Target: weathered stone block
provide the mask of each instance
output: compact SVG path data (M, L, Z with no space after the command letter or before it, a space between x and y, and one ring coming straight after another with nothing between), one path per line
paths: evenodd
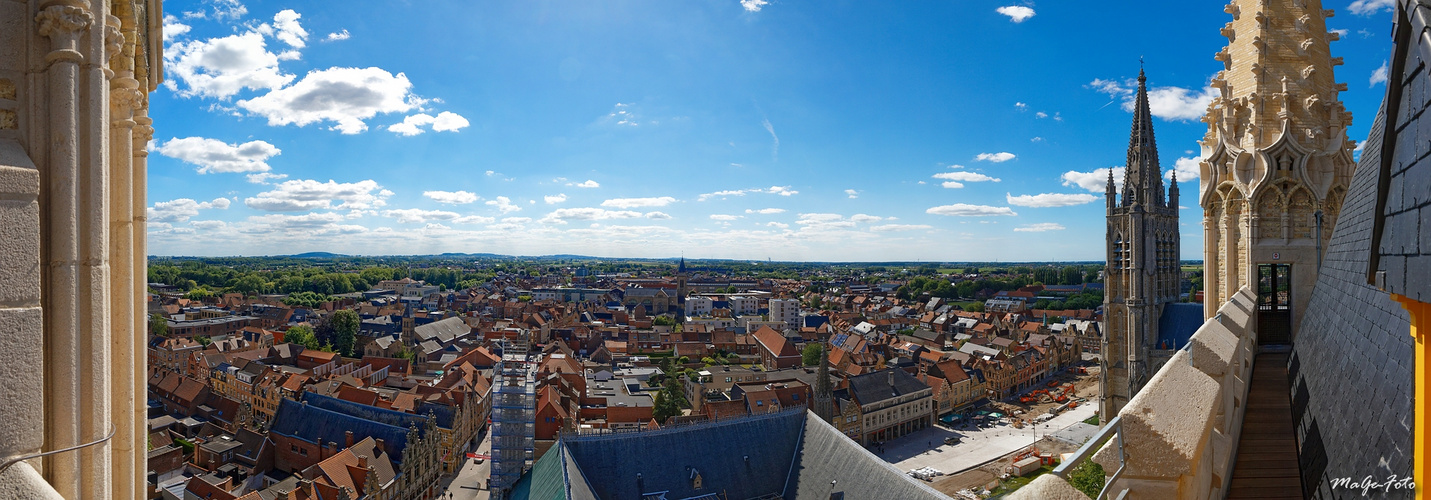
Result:
M39 205L37 201L23 202L7 201L0 197L0 304L37 304L40 297L40 259ZM0 328L4 328L4 323L0 323Z
M1188 363L1187 353L1180 351L1172 356L1167 363L1129 403L1119 414L1122 419L1122 430L1125 434L1125 449L1129 457L1127 474L1131 477L1161 478L1174 480L1183 475L1193 473L1206 450L1205 445L1212 428L1212 418L1220 405L1221 390L1217 382Z
M26 499L33 500L65 500L62 496L53 489L36 470L27 463L22 462L11 467L0 474L0 498Z
M44 411L43 386L43 353L42 310L38 307L0 308L0 359L5 360L0 365L0 380L9 381L0 386L0 421L5 422L0 427L0 456L38 451L43 445L44 435L43 419Z
M1217 321L1208 321L1190 338L1191 348L1189 352L1192 359L1193 365L1204 373L1216 379L1226 374L1234 361L1237 353L1238 337Z
M29 6L25 3L15 2L0 2L0 71L19 72L25 70L22 57L26 44L24 38L29 31L29 24L33 16L27 15Z

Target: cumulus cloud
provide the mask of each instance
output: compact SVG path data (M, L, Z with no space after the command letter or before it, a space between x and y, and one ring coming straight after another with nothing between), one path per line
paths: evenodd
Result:
M168 223L180 223L189 221L189 219L198 215L200 210L215 209L223 210L229 208L231 201L226 198L217 198L211 201L200 202L186 197L164 202L157 202L146 210L147 220L151 222Z
M191 221L190 224L193 228L208 230L226 227L228 225L224 221L212 220L204 220L202 221Z
M1025 111L1028 109L1028 105L1026 103L1020 102L1016 102L1014 106L1020 111Z
M496 198L485 202L485 204L497 208L501 213L506 214L511 212L520 211L522 207L513 204L509 198L505 196L497 196Z
M544 196L544 200L546 204L555 204L565 202L567 199L566 195L560 193L555 195L550 195Z
M789 229L789 224L778 222L773 221L766 223L766 226L771 227L782 229Z
M758 12L769 3L767 0L740 0L741 6L748 12Z
M476 215L468 215L452 219L452 222L458 224L489 224L495 221L496 218Z
M191 30L190 26L182 23L178 18L172 15L165 15L163 19L162 31L165 42L169 42L185 34Z
M287 174L276 174L268 172L259 172L261 173L248 174L247 177L248 182L256 184L269 184L274 181L289 177Z
M396 219L400 223L425 223L429 221L438 220L450 221L459 218L460 214L454 212L437 210L407 209L395 209L382 211L382 216Z
M711 220L722 221L733 221L738 220L741 216L725 214L713 214L708 216Z
M1369 80L1370 86L1373 87L1379 83L1387 83L1388 62L1384 61L1382 65L1372 72Z
M865 214L856 214L852 216L851 215L850 220L857 223L877 222L885 219L884 217L876 216Z
M463 191L424 191L423 196L443 204L470 204L480 199L480 197L474 193Z
M1175 167L1164 172L1164 179L1171 179L1175 171L1179 182L1198 181L1200 174L1199 162L1203 161L1201 157L1183 157L1176 160Z
M330 212L315 212L301 215L271 214L252 216L238 226L241 233L268 236L277 234L308 238L318 236L344 234L357 234L370 231L366 226L340 223L346 221L342 215Z
M340 183L330 180L325 183L314 180L290 180L275 185L273 189L245 199L245 206L260 210L285 212L322 209L353 210L365 210L387 205L384 201L394 193L381 187L375 180L365 180L353 183Z
M1357 0L1348 5L1348 9L1352 14L1367 16L1385 10L1390 11L1395 9L1395 0Z
M697 199L700 201L705 201L713 197L743 196L746 194L745 190L724 190L711 193L700 194Z
M221 173L265 172L271 169L266 160L281 153L280 149L265 141L257 140L239 144L228 144L215 139L199 137L188 137L184 138L174 138L157 147L156 151L165 156L198 166L197 172L201 174Z
M330 121L334 123L332 128L344 134L356 134L367 130L366 120L380 113L405 112L421 106L426 101L411 93L411 83L403 73L393 74L378 67L358 68L335 67L310 72L297 83L252 99L238 101L238 106L253 113L267 118L269 125L277 126L293 124L304 126L315 122Z
M280 88L293 80L296 76L279 71L279 57L268 50L266 37L257 31L246 32L212 39L170 43L164 50L165 70L173 77L167 84L182 97L198 96L226 99L244 89L261 90Z
M1061 175L1063 186L1076 186L1097 193L1105 193L1109 168L1100 168L1090 172L1068 171ZM1115 183L1115 189L1121 189L1123 181L1125 167L1112 167Z
M674 197L664 196L662 197L632 198L627 198L609 199L602 202L600 206L624 209L642 207L663 207L677 201Z
M1213 99L1219 96L1221 92L1210 86L1205 87L1199 91L1180 87L1167 86L1148 88L1148 101L1150 113L1154 116L1167 120L1188 121L1200 119ZM1127 112L1133 112L1136 99L1136 80L1126 80L1122 83L1112 80L1095 79L1084 87L1109 95L1116 100L1121 99L1121 108Z
M1041 232L1067 229L1063 226L1056 223L1037 223L1035 224L1027 225L1015 228L1014 231L1021 232Z
M306 40L309 36L306 30L303 29L299 21L301 15L290 9L286 9L276 13L272 27L275 38L295 48L302 48L306 46Z
M1016 196L1006 193L1006 200L1009 205L1032 207L1061 207L1085 204L1095 201L1098 197L1090 194L1082 193L1067 194L1063 193L1046 193L1034 195L1024 195Z
M351 36L348 30L344 29L338 32L330 33L324 38L324 42L329 42L346 40L350 38Z
M753 209L749 209L745 210L745 213L750 214L763 214L765 215L782 213L786 211L785 209L777 208L766 208L757 210Z
M790 189L790 186L771 186L770 188L762 190L758 189L751 191L770 194L774 194L782 196L792 196L800 192Z
M975 158L976 161L991 161L989 162L999 163L1015 159L1016 157L1014 154L1006 152L999 152L997 153L980 153Z
M933 178L945 180L941 185L946 188L960 188L964 187L963 182L1000 182L1001 180L981 173L964 171L934 173ZM959 165L953 165L949 168L964 168Z
M549 224L565 224L571 220L593 221L597 220L624 219L644 217L641 212L625 210L608 210L600 208L590 207L586 208L566 208L554 210L540 221Z
M391 125L386 129L404 136L418 135L426 131L423 127L431 125L433 131L441 132L446 131L455 131L470 125L469 121L456 113L446 111L439 113L436 117L423 113L406 116L402 122Z
M925 230L932 229L933 226L917 224L885 224L868 227L870 231L881 232L905 231L914 230Z
M1038 111L1040 112L1036 112L1035 116L1040 119L1047 118L1048 114L1042 111Z
M847 189L843 192L851 199L856 199L860 193L860 191L853 189Z
M1017 215L1011 208L959 203L955 204L932 207L926 210L927 214L950 216L977 217L992 216L1013 216Z
M574 184L568 184L580 188L599 188L600 184L593 180L589 179L583 182Z
M657 211L654 211L645 213L645 217L649 219L655 219L659 220L670 219L673 217L672 216L663 212Z
M996 9L996 12L1009 17L1012 22L1016 23L1020 23L1029 18L1033 17L1035 13L1034 9L1026 6L1001 6Z

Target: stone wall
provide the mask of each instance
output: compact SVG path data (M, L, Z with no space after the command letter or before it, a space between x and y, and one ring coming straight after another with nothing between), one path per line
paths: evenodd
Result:
M0 0L0 359L5 359L0 374L13 383L0 387L0 457L23 456L100 440L113 431L113 439L83 449L26 461L0 474L0 498L144 498L145 447L141 446L144 430L145 282L145 145L152 134L147 116L147 95L160 83L161 15L154 0Z

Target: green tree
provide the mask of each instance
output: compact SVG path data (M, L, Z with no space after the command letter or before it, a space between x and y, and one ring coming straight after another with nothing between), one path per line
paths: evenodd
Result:
M206 347L212 343L212 340L207 336L194 336L193 340L201 345Z
M360 318L356 312L348 309L341 309L334 313L330 321L335 333L335 345L339 354L350 357L354 356L353 350L355 346L356 338L360 325Z
M820 363L821 347L820 343L810 342L802 349L802 360L804 366L816 366Z
M288 329L284 336L285 342L301 345L308 349L321 349L322 345L313 330L309 327L305 325L297 325Z
M246 296L256 295L268 288L268 283L261 277L255 274L247 274L233 283L232 289Z
M677 377L668 377L664 383L662 389L657 393L653 410L653 418L658 422L663 422L669 417L681 415L681 409L689 404L686 400L683 385Z
M151 334L157 336L166 337L169 335L169 331L167 323L167 319L163 316L158 314L151 314L149 321L149 329Z
M1091 498L1096 498L1104 486L1105 476L1103 467L1099 464L1091 460L1087 460L1074 469L1069 475L1069 484L1087 495Z
M967 304L962 308L967 312L984 312L984 304L980 302L974 302Z

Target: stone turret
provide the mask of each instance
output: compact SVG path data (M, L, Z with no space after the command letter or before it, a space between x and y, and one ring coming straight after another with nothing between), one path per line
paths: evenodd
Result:
M1321 0L1235 0L1224 9L1233 17L1221 32L1230 42L1214 57L1224 64L1211 83L1221 94L1212 100L1204 120L1209 127L1202 144L1199 203L1204 210L1207 316L1243 285L1256 283L1259 264L1290 264L1290 330L1295 331L1315 281L1317 256L1324 251L1355 166L1351 156L1355 144L1345 136L1352 117L1337 98L1347 85L1334 82L1333 68L1343 62L1330 56L1329 43L1339 37L1326 29L1325 20L1334 12L1322 9ZM1316 239L1316 212L1323 212L1321 240Z

